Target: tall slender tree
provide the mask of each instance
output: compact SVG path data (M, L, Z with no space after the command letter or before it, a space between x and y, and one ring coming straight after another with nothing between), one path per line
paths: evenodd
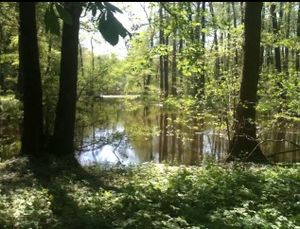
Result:
M40 72L39 55L37 36L35 2L19 2L19 24L20 28L19 55L21 77L23 77L23 87L22 89L23 93L24 115L23 121L22 144L21 150L22 154L36 157L40 155L41 151L43 135L43 120L42 99L41 76Z
M163 22L163 10L162 3L160 3L159 6L159 44L162 45L164 44L164 39ZM160 85L161 95L164 91L164 58L161 54L159 58L160 79Z
M261 21L261 11L263 3L261 2L247 2L245 12L245 29L244 52L244 61L241 85L240 90L239 103L236 109L236 119L234 136L232 141L230 144L230 154L226 161L231 161L239 158L246 161L266 163L267 159L263 154L258 144L256 137L256 126L255 122L256 118L256 112L255 107L257 103L257 88L259 76L260 52Z

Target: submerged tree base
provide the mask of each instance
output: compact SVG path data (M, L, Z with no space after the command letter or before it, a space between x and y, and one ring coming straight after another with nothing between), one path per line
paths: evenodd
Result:
M50 174L50 180L45 182L42 177L35 177L27 159L21 158L0 163L0 225L5 228L104 228L295 228L300 225L299 214L299 201L298 192L300 180L300 165L280 166L256 166L239 163L223 165L207 164L201 167L189 166L171 166L151 163L127 168L119 168L103 169L99 167L91 167L85 169L86 174L92 175L97 186L91 184L90 177L76 171L67 169L58 173ZM52 173L51 169L55 165L51 164L49 173Z

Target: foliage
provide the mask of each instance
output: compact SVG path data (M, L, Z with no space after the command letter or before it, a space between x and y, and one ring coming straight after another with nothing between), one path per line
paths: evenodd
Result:
M8 95L4 96L0 96L0 120L6 120L4 121L12 122L20 119L22 114L21 108L21 104L19 100L14 97L16 96L12 95Z
M57 174L52 181L42 187L43 180L34 179L25 159L18 159L4 162L0 164L1 174L1 189L0 196L1 202L0 215L1 225L5 228L14 227L23 228L34 227L60 228L78 226L86 228L93 228L100 225L104 228L238 228L296 228L300 225L299 216L299 204L298 189L300 180L299 165L289 166L282 165L261 167L248 164L215 165L208 162L201 167L196 167L157 165L151 163L120 169L121 168L102 169L98 167L90 167L87 171L93 174L101 180L101 186L97 188L91 185L90 181L86 175L79 179L75 178L79 171L73 169Z
M0 152L0 161L4 158L9 158L14 155L19 151L20 147L19 137L15 133L18 128L18 123L20 122L22 115L21 105L20 100L16 99L14 95L7 95L5 96L0 96Z

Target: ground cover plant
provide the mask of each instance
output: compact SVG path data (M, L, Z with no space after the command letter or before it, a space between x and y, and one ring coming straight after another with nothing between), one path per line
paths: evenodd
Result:
M260 166L249 164L238 164L220 165L205 163L201 166L174 166L150 163L124 168L108 168L96 166L89 167L84 170L78 169L57 170L63 165L53 163L47 167L52 176L43 177L47 172L42 172L45 167L31 166L26 158L6 160L0 164L0 224L2 228L299 228L300 222L300 198L299 194L300 180L300 168L298 164L292 165Z

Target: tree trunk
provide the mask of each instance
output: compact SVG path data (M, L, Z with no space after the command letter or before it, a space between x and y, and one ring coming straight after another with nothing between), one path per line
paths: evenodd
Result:
M197 2L196 5L197 3L196 8L196 19L195 17L196 22L199 22L200 20L200 3L202 2ZM198 42L200 42L200 24L196 26L195 31L195 40Z
M176 53L176 38L177 32L175 28L174 30L173 44L172 55L172 74L171 78L172 82L172 89L171 91L173 96L176 96L177 94L176 84L177 76L177 70Z
M217 56L215 58L215 66L214 75L215 79L218 79L220 74L220 69L219 52L217 30L217 25L212 2L209 3L209 4L211 16L212 16L212 21L214 29L214 40L213 38L214 49Z
M244 9L244 4L243 3L245 2L240 2L240 6L241 18L241 24L244 24L245 22L245 21L244 14L245 16Z
M292 6L292 2L287 3L288 5L287 20L286 35L286 39L289 39L290 33L290 24L291 14ZM283 66L284 71L288 74L287 75L289 74L289 49L290 48L286 47L284 48L285 54L285 56Z
M284 102L286 99L286 92L282 83L284 79L284 77L283 75L279 75L280 77L278 80L277 85L279 92L280 97L282 100L279 104L278 108L278 112L280 113L283 112L284 108ZM277 37L279 33L279 28L276 15L275 8L276 10L276 5L274 4L272 4L270 10L272 19L273 31L274 35ZM275 68L278 74L282 72L281 62L280 47L277 47L273 50L275 50ZM282 13L280 9L280 18L282 18Z
M202 55L203 57L205 54L205 49L206 35L204 31L205 27L206 29L205 18L205 2L202 2L201 19L201 24L202 30L201 37ZM200 75L199 82L198 81L199 86L198 91L198 99L203 99L204 93L205 82L205 78L204 69ZM201 63L204 65L205 65L205 63Z
M42 98L41 78L39 60L39 54L37 37L35 3L33 2L19 2L20 23L20 41L19 46L20 71L23 78L24 76L24 85L23 89L24 95L23 99L24 109L22 140L21 154L25 155L30 155L36 157L41 155L41 151L43 134L43 121Z
M163 22L163 16L162 7L162 3L160 3L159 6L159 44L162 45L164 44L164 33L162 24ZM163 93L164 89L164 63L163 59L164 59L162 55L161 54L159 58L160 62L159 66L160 70L160 88L161 94Z
M169 76L169 64L168 55L165 55L164 58L164 63L163 61L164 67L164 94L165 98L167 98L169 93L168 74ZM166 36L164 40L165 42L166 47L167 47L169 42L168 41L168 37Z
M256 118L256 113L255 108L257 101L257 88L259 76L259 66L261 23L261 16L262 2L246 2L245 23L245 30L244 53L244 62L240 93L240 101L236 109L236 119L234 136L229 149L230 154L226 161L230 161L238 159L245 161L260 163L266 163L267 161L260 148L256 139L256 126L255 122Z
M78 59L78 45L79 41L78 37L79 31L79 19L82 10L80 6L73 3L66 2L64 6L65 10L69 12L72 18L72 25L64 23L63 27L61 53L61 63L60 67L61 71L60 76L60 83L58 105L57 103L55 126L53 140L50 148L59 156L73 155L74 151L74 147L73 143L74 137L75 120L76 106L77 75Z
M279 29L277 21L276 12L275 13L276 5L274 4L272 4L270 9L272 20L273 31L276 37L277 36L278 36ZM273 50L275 50L275 67L278 73L279 72L280 74L281 70L281 62L280 49L281 48L277 47Z

